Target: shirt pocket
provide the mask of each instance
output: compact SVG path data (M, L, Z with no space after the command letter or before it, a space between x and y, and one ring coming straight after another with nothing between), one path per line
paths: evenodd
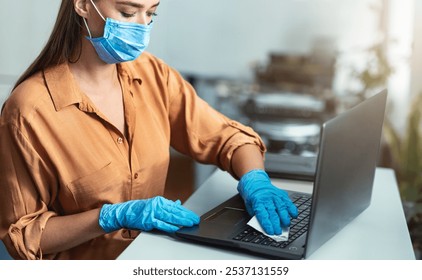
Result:
M116 166L111 161L101 168L89 174L75 180L68 184L66 190L69 194L64 194L64 201L62 201L63 210L68 213L75 213L100 207L106 203L114 203L124 201L126 196L126 189L128 179L122 170L123 169Z

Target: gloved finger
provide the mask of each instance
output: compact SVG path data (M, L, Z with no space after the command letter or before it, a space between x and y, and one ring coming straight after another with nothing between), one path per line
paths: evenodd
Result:
M283 196L282 199L290 216L294 218L296 218L298 215L298 210L296 206L291 200L288 196Z
M290 216L287 209L283 199L279 197L274 197L273 199L274 203L276 206L276 210L278 214L277 217L278 215L281 225L281 226L286 227L290 225Z
M194 219L190 217L182 216L178 213L167 212L164 216L160 217L160 220L165 222L170 223L174 225L181 226L190 227L196 224L198 224Z
M267 234L272 235L274 234L273 224L270 221L268 212L264 204L263 204L260 203L255 205L254 209L256 217L261 226Z
M159 230L170 233L174 232L180 229L179 228L179 227L175 225L168 223L167 222L156 219L154 219L153 222L153 227Z
M255 215L255 212L252 206L250 205L252 204L245 204L246 209L248 213L251 217Z
M176 214L187 219L190 219L193 223L194 224L199 224L200 220L200 217L194 212L189 209L188 209L181 205L177 205L174 209L175 213Z
M181 205L181 201L180 200L174 201L167 199L163 197L158 197L160 198L160 202L159 207L155 207L157 208L156 213L156 217L158 217L161 219L169 219L169 214L174 214L180 216L180 218L183 218L187 220L191 220L191 222L187 222L189 225L198 224L200 220L199 216L197 214Z
M276 205L275 205L270 201L269 200L266 204L265 203L266 207L270 222L271 222L273 229L274 235L280 235L282 232L282 230L279 215L277 211L276 210Z
M158 212L156 217L159 219L168 223L171 223L175 225L184 226L192 226L199 223L200 219L199 216L192 211L180 205L174 204L172 205L166 205Z
M292 203L287 206L287 210L289 214L292 218L297 218L298 214L298 210L296 205Z

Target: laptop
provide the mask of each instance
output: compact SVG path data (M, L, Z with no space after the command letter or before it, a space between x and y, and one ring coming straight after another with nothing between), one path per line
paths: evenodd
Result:
M374 178L378 160L387 96L386 89L350 109L323 123L321 130L317 162L312 194L288 191L289 195L298 208L299 216L291 221L288 240L277 242L251 227L247 223L251 218L246 211L243 201L239 193L201 216L201 222L198 226L182 228L175 233L177 237L186 240L222 247L233 250L239 250L273 259L306 259L314 252L362 212L370 205Z

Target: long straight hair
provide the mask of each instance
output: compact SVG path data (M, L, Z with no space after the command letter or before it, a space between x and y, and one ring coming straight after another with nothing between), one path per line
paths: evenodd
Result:
M81 24L82 19L76 12L74 8L73 1L69 0L62 0L62 1L53 30L45 46L36 59L18 79L13 89L14 89L25 80L37 72L52 66L60 64L66 61L72 62L76 62L79 58L81 50L81 37L82 33Z

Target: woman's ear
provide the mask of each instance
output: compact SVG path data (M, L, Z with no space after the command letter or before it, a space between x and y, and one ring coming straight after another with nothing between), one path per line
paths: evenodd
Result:
M87 18L88 16L88 10L87 5L88 7L88 1L90 0L73 0L74 4L74 8L77 14L82 17Z

